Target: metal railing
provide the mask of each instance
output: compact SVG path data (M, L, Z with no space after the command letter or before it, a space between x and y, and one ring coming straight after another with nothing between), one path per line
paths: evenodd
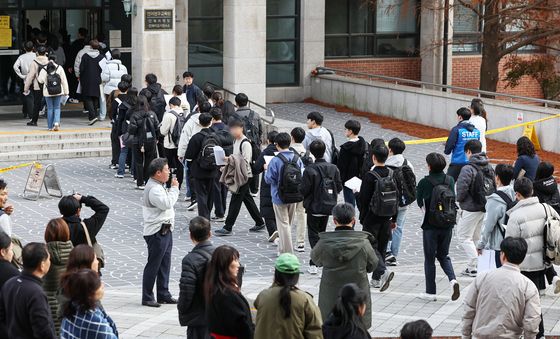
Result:
M537 103L546 107L552 106L553 107L560 107L560 101L542 99L520 96L504 93L500 93L470 88L466 88L457 86L438 84L423 81L413 80L395 77L371 74L331 68L325 67L316 67L318 75L327 75L346 74L362 78L363 77L374 79L378 79L394 83L395 85L404 84L414 85L424 89L428 87L451 90L447 93L454 91L458 91L472 93L478 97L484 96L498 98L496 97L508 98L511 104L516 100L526 102Z
M275 120L275 115L274 111L270 108L250 100L249 101L249 105L248 105L250 108L255 106L261 109L265 114L260 116L263 121L270 125L273 125ZM206 82L205 85L209 85L212 86L216 91L216 89L224 92L234 97L238 94L234 92L211 82Z

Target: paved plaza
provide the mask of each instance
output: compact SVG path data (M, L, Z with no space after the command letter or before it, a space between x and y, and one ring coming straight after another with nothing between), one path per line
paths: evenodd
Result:
M142 236L141 191L135 190L135 185L128 175L123 179L114 178L114 171L109 169L109 158L53 160L65 194L76 192L85 195L92 195L109 205L111 211L104 227L97 237L105 250L107 265L103 272L103 280L107 287L103 303L108 313L115 320L122 338L146 337L153 338L184 338L185 329L178 325L176 306L164 305L158 310L141 306L141 277L146 258L146 246ZM450 302L450 287L442 271L438 268L438 302L426 302L416 297L424 290L422 240L420 211L414 203L409 210L399 259L400 265L394 269L396 275L388 291L382 294L372 289L373 326L370 332L376 337L395 337L404 323L416 319L427 319L434 328L437 335L459 335L461 326L462 300ZM246 266L243 288L244 295L253 300L261 290L269 286L272 281L273 265L278 249L267 242L266 232L249 233L248 229L254 224L243 208L232 236L213 239L215 245L229 244L234 246L240 251L242 264ZM13 217L15 234L25 242L34 241L43 241L44 228L48 219L59 216L57 205L58 199L44 196L37 201L23 200L23 189L28 169L19 169L1 174L9 183L11 203L16 207ZM325 126L332 130L339 146L344 140L344 122L352 116L310 104L271 105L279 120L277 125L281 130L305 123L306 114L315 109L325 114ZM183 193L175 209L177 214L170 286L173 294L177 296L182 257L192 248L187 229L189 219L196 216L196 211L187 212ZM549 290L542 300L546 334L560 334L560 300ZM410 146L404 154L414 165L419 179L427 173L424 156L433 151L443 152L443 144ZM362 122L362 134L368 141L376 137L388 139L397 136L406 140L413 138L394 131L383 129L364 118L354 118ZM300 280L300 287L317 297L320 276L304 274ZM454 238L450 254L457 274L466 264ZM464 294L473 278L457 276ZM296 253L306 268L309 257L309 249L303 253ZM81 215L88 216L92 213L85 207ZM0 168L15 165L10 163L0 163ZM213 224L214 231L223 224Z

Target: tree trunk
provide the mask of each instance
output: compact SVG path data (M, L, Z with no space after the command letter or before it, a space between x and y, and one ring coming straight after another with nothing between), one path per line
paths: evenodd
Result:
M479 89L486 91L496 92L499 79L499 65L501 58L498 54L501 50L502 46L499 46L501 34L500 24L498 19L499 13L498 1L487 1L485 5L485 10L484 21L486 22L484 26L483 35L482 60L480 70L480 84ZM488 98L493 96L484 96Z

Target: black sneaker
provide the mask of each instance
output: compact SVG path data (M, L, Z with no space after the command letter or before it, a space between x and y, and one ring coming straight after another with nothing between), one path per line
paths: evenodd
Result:
M217 217L219 216L213 216L212 218L211 216L211 221L214 222L225 222L225 216Z
M88 125L90 125L90 126L96 123L99 119L97 117L91 120L90 119Z
M392 255L387 256L385 260L386 265L389 266L397 266L398 264L396 257L391 254Z
M187 207L187 211L192 211L197 207L197 203L196 200L191 200L191 202L189 206Z
M261 231L265 228L265 224L261 224L263 225L256 225L248 230L250 231L248 232L257 232Z
M220 229L219 229L215 231L214 230L214 235L219 237L222 236L228 236L232 234L232 231L228 230L224 228Z
M37 126L37 123L32 121L28 121L26 125L29 126Z

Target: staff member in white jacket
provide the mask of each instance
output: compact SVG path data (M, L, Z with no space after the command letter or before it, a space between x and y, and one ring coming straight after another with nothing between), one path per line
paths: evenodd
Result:
M59 130L61 115L61 105L62 97L69 95L69 89L67 79L63 68L51 60L46 66L40 70L37 80L40 84L43 84L43 93L47 106L47 121L48 129L51 130L58 131ZM48 85L56 85L55 82L59 82L58 86L50 86ZM50 78L55 80L49 81ZM55 87L56 91L51 87Z
M169 180L170 172L166 158L156 158L150 164L148 169L150 177L145 187L142 207L144 226L143 236L147 244L148 252L148 259L143 272L142 291L142 305L152 307L160 307L160 304L177 304L177 300L171 296L168 286L171 263L171 253L173 245L173 238L172 234L175 222L175 215L174 206L179 197L178 181L174 178L171 183L171 187L168 191L163 185ZM153 288L157 278L157 303L154 295Z

